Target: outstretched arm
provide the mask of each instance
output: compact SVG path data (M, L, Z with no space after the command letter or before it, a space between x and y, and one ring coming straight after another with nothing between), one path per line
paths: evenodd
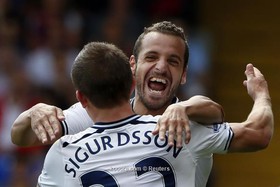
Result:
M213 101L207 97L199 95L190 98L190 99L170 105L165 111L159 120L157 125L153 133L154 135L159 133L159 138L164 139L166 131L168 131L168 139L169 145L173 146L174 138L176 136L177 143L176 147L181 147L183 139L182 138L183 134L185 134L185 142L188 143L191 137L189 125L189 120L195 121L204 124L220 123L223 122L224 116L224 112L222 107L217 103Z
M247 88L248 93L252 98L254 102L253 107L245 122L239 123L229 123L234 133L234 137L230 145L229 152L244 152L257 151L265 148L268 146L273 134L274 126L274 120L273 115L270 95L269 94L267 82L261 72L251 64L248 64L246 68L245 74L247 78L244 82L244 84Z
M60 124L60 121L64 120L64 116L62 110L54 106L49 105L41 103L35 105L29 109L20 114L13 124L11 131L11 138L13 143L19 146L33 146L37 145L50 144L62 136L62 128Z

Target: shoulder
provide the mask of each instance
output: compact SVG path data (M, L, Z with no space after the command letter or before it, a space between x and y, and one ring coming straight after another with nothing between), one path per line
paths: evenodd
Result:
M80 102L78 102L74 104L67 109L63 111L64 114L66 119L69 118L74 117L78 118L85 117L89 118L89 117L86 111L82 106Z
M74 134L84 130L89 127L93 125L93 121L92 120L86 111L82 106L80 102L78 102L74 104L69 108L63 111L63 112L65 116L65 121L62 123L64 131L64 135L67 134Z
M156 124L160 117L160 115L155 116L149 115L143 115L139 117L138 120L139 122L148 123L155 123Z
M74 104L67 109L63 111L65 114L71 113L86 112L86 111L82 106L80 102L78 102Z

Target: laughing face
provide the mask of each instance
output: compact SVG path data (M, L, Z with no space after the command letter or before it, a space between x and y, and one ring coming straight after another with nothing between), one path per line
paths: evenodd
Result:
M155 111L165 109L171 102L180 84L184 84L186 81L186 71L184 67L184 60L185 44L183 40L179 37L167 34L156 32L150 32L143 38L141 48L139 54L138 59L134 59L136 68L131 68L135 76L136 83L135 94L135 101L138 109L139 102L146 110Z

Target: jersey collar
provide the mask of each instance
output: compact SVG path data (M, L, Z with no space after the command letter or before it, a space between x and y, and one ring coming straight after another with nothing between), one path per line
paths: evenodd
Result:
M97 122L93 124L92 128L98 129L101 130L117 128L125 125L129 123L132 123L132 121L136 120L141 117L140 116L140 115L135 114L130 116L129 116L120 120L119 120L112 122Z

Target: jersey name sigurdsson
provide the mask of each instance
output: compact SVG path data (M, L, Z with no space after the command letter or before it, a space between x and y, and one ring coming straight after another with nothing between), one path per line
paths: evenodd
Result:
M80 164L85 162L92 156L98 155L100 153L117 148L128 145L134 145L140 144L144 145L153 144L158 148L162 148L166 147L167 152L173 151L173 157L176 158L179 154L182 148L176 148L176 141L174 140L174 147L168 146L168 139L166 136L165 140L161 140L157 134L156 136L152 135L152 131L145 131L144 133L140 133L140 130L135 130L129 134L125 132L119 132L113 135L116 137L112 137L112 135L104 135L90 140L83 143L83 149L81 146L77 147L75 151L73 156L68 159L70 163L65 164L65 171L68 173L73 173L72 177L76 177L76 170L80 169ZM143 137L140 136L143 135ZM114 139L114 141L111 140Z

